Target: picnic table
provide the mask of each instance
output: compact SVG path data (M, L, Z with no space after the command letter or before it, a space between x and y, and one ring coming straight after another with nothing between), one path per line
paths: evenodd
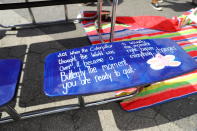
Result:
M75 104L58 107L39 110L18 114L14 109L9 106L5 106L12 100L15 93L16 93L17 83L19 76L21 63L16 60L2 60L0 63L0 102L0 106L6 108L11 117L7 117L0 120L0 123L9 122L14 120L23 119L71 110L103 104L110 102L117 101L135 96L143 86L150 84L177 76L197 69L197 64L186 52L173 41L169 39L152 39L150 40L139 40L115 42L72 49L54 53L47 56L45 60L44 83L44 91L46 95L51 97L62 96L70 96L70 95L78 97L79 104ZM86 103L83 98L83 96L107 92L115 91L132 87L139 88L135 92L129 95L110 98Z
M67 50L51 54L46 57L45 63L44 86L44 90L45 94L52 97L57 96L69 95L82 96L92 94L101 93L120 90L125 88L138 87L150 84L168 79L191 71L196 69L197 65L195 61L178 45L173 41L169 39L148 39L146 40L141 40L125 41L102 44Z
M71 95L78 96L79 100L79 105L72 105L68 107L62 107L54 109L30 112L19 114L20 118L22 119L54 113L96 105L102 104L127 98L134 96L134 94L127 96L111 98L107 100L98 101L90 103L85 103L82 96L94 94L114 91L134 87L140 87L177 76L191 71L197 68L196 62L188 55L175 43L168 39L161 39L159 40L141 40L120 42L116 42L91 46L68 50L51 54L45 59L45 72L44 91L46 95L56 97L54 96ZM110 41L113 41L113 33L115 21L115 13L118 0L114 0ZM102 0L99 0L98 5L98 31L101 23ZM34 5L27 5L20 3L19 8L30 8ZM0 121L0 123L12 121L14 119L9 117ZM13 98L13 94L11 98L1 105L2 106ZM35 6L47 6L43 3ZM8 7L16 8L12 4ZM0 9L6 9L7 5ZM64 0L58 0L58 2L62 1Z

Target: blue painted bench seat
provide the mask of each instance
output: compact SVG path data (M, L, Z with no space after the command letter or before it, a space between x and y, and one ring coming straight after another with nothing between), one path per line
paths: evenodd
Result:
M197 63L178 45L173 41L169 39L152 39L148 40L138 40L117 42L102 44L94 45L78 48L65 50L65 51L58 52L48 55L45 60L44 85L44 91L47 96L79 95L84 95L107 92L143 85L150 84L177 76L191 71L197 69Z
M16 91L16 87L19 77L21 69L21 64L22 64L20 60L16 59L2 59L4 60L0 60L0 106L2 106L6 104L12 100L13 96L14 96Z

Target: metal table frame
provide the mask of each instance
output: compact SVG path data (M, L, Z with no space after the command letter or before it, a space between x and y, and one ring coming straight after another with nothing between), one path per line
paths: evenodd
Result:
M16 110L12 108L12 107L8 105L1 107L0 108L6 111L10 116L0 119L0 124L3 123L11 122L21 120L35 117L58 113L66 111L79 109L94 106L104 104L111 102L118 101L125 99L127 99L133 97L139 93L139 91L144 87L140 86L142 87L137 87L137 90L133 93L132 94L118 97L114 97L106 99L102 99L98 101L91 102L85 103L84 98L84 96L77 96L78 98L78 104L69 105L58 107L42 109L43 110L37 110L29 112L21 113L20 114L16 112Z

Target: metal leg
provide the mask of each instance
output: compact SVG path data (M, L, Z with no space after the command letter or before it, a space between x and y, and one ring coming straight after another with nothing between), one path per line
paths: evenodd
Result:
M47 115L51 114L58 113L66 111L78 109L80 108L79 105L71 105L69 106L65 106L61 107L53 108L46 109L33 111L29 112L27 112L20 114L20 116L21 120L35 117ZM3 123L10 122L14 121L12 117L8 117L0 119L0 124Z
M29 13L33 24L36 24L35 18L31 9L32 8L28 8ZM30 1L26 0L25 0L26 3Z
M86 107L94 106L108 103L122 100L134 97L135 96L140 92L141 88L142 87L137 87L137 90L131 94L127 95L125 95L118 97L113 98L103 99L98 101L86 103L85 106Z
M96 23L97 21L97 27L98 29L97 30L99 38L101 42L101 43L105 43L104 42L101 35L102 25L102 13L101 15L102 10L103 0L98 0L97 5L97 11L98 17Z
M101 28L102 16L101 17L102 8L103 0L98 0L97 15L98 13L98 22L97 20L98 30L100 34Z
M79 104L81 108L84 108L85 106L85 104L83 96L78 96Z
M20 116L15 109L14 110L11 106L7 105L4 107L4 108L7 113L15 120L20 120Z
M113 1L112 5L113 3L112 8L112 14L111 25L110 38L110 42L113 42L114 36L114 31L116 19L116 9L118 4L118 0L113 0Z
M67 5L64 5L65 15L65 20L67 23L68 19L68 10Z

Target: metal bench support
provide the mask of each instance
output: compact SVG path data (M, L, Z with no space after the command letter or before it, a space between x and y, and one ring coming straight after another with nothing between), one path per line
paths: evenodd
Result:
M118 0L113 0L112 7L112 11L111 24L110 38L110 42L113 42L114 37L114 33L116 20L116 11L118 3Z
M4 107L6 112L15 120L20 120L20 116L15 109L8 105L7 105Z
M35 24L36 23L35 18L33 14L32 10L29 6L28 10L33 24ZM30 1L26 0L24 1L28 3Z
M58 113L66 111L79 109L83 108L88 107L99 105L105 104L110 102L119 101L125 99L127 99L133 97L138 94L141 88L142 87L137 87L137 91L129 95L117 97L107 98L109 99L104 99L97 101L90 102L86 103L85 102L83 98L83 96L78 96L79 102L79 104L67 105L59 107L49 108L40 110L30 111L32 112L27 112L19 114L12 108L8 107L5 107L11 112L9 117L7 117L0 119L0 124L3 123L12 122L16 120L21 120L35 117Z

